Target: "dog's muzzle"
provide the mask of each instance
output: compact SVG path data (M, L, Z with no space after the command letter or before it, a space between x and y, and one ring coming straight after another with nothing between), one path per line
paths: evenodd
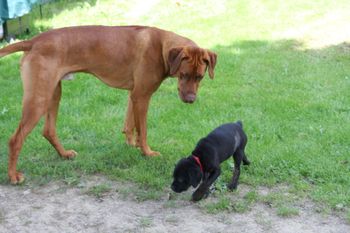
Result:
M175 185L174 182L171 186L171 188L174 192L179 193L180 193L186 190L186 188L178 186L179 185Z
M173 183L171 186L171 189L175 192L179 193L180 192Z
M181 98L183 102L188 103L193 103L196 99L196 94L192 93L186 94L184 94L180 92L179 95L180 93L180 98Z

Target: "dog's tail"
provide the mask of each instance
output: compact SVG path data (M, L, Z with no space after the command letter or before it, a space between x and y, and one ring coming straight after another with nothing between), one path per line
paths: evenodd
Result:
M243 128L243 124L241 120L238 120L236 123L242 128Z
M5 47L0 49L0 57L2 57L15 52L22 51L30 51L32 47L33 44L32 41L28 40L29 41L22 41L17 43L11 44Z

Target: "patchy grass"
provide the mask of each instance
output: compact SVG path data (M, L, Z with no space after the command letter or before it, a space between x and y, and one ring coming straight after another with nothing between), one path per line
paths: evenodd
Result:
M6 219L4 211L5 210L1 210L0 208L0 224L3 224L6 220Z
M140 202L150 200L160 200L164 194L162 191L158 191L153 189L145 189L144 187L138 186L132 186L128 187L118 188L116 191L124 198L130 198L133 200Z
M220 197L216 200L214 202L210 202L210 203L204 205L205 208L208 213L213 214L219 213L225 211L231 211L233 207L232 206L230 199L227 197L221 196L223 197Z
M249 210L259 199L259 195L255 190L251 190L243 194L239 191L231 192L229 193L218 190L212 194L215 198L208 198L207 200L203 200L201 204L199 205L202 209L208 213L213 214L219 213L224 211L228 212L232 212L243 213Z
M282 206L277 208L277 215L283 217L290 217L295 216L299 214L299 210L297 208L285 206Z
M101 198L105 195L111 191L111 187L109 185L105 184L98 184L100 185L96 185L88 189L86 193L89 195L94 196L97 198Z
M348 211L346 215L346 219L349 224L350 224L350 211Z
M139 224L140 226L139 227L143 228L147 228L153 225L153 219L150 217L142 217L141 219L140 217Z
M125 113L127 95L125 91L112 89L86 74L77 74L74 81L63 83L63 93L58 120L58 134L66 148L75 150L80 154L73 160L62 160L41 135L42 121L26 140L19 159L18 169L24 172L27 180L35 180L43 184L56 179L63 180L69 184L76 184L82 174L104 174L110 178L135 182L148 191L140 195L141 200L151 198L151 192L161 192L169 188L174 163L180 158L188 155L198 140L220 124L241 119L249 139L247 152L252 164L242 170L240 182L255 187L262 185L271 187L287 182L291 187L290 191L300 197L307 197L338 211L336 207L341 206L341 213L350 209L350 153L350 91L350 39L339 26L348 24L350 6L347 0L328 1L324 0L310 1L297 0L278 2L272 0L262 1L198 1L156 1L148 6L140 6L142 1L116 1L112 0L96 1L75 1L61 0L44 6L44 19L38 18L38 9L33 10L32 35L51 28L75 25L90 24L120 25L135 24L151 25L170 30L193 39L200 45L217 52L218 60L214 80L203 79L197 101L192 105L183 104L177 96L176 81L168 78L152 98L148 118L149 143L153 149L160 151L162 155L156 158L141 157L140 150L126 146L121 132ZM0 184L7 184L7 141L17 126L21 115L21 105L22 91L19 70L20 53L0 59ZM235 205L223 197L212 207L213 211L230 208L245 210L256 199L255 194L249 194L247 198L241 197ZM222 165L221 188L229 181L232 175L230 160ZM272 198L272 203L289 198L282 194Z

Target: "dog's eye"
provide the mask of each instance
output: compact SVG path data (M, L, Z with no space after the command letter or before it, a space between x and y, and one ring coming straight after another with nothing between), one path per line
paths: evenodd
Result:
M201 75L197 75L196 78L197 81L200 81L203 77Z
M184 183L182 182L185 180L181 179L176 180L180 183Z
M189 76L187 73L180 73L180 78L186 80L188 80Z

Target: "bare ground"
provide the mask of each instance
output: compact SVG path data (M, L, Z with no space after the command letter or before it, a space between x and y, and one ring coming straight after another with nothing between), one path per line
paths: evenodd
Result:
M169 204L169 196L165 197L158 201L148 201L138 202L130 194L117 192L129 185L118 182L111 182L102 177L96 176L85 180L83 184L71 187L59 182L52 182L46 185L37 187L27 186L0 186L0 232L4 233L11 232L15 233L30 232L149 232L235 232L243 233L247 232L251 233L268 232L290 232L307 233L311 232L324 233L343 233L350 232L350 226L342 219L333 215L323 215L315 212L312 204L305 204L299 211L299 216L284 218L277 216L272 208L262 203L257 203L252 206L251 210L245 213L236 213L224 212L217 214L208 214L196 204L186 200L176 200ZM97 185L106 184L108 181L109 192L100 195L88 195L88 190ZM262 192L269 192L265 188Z

